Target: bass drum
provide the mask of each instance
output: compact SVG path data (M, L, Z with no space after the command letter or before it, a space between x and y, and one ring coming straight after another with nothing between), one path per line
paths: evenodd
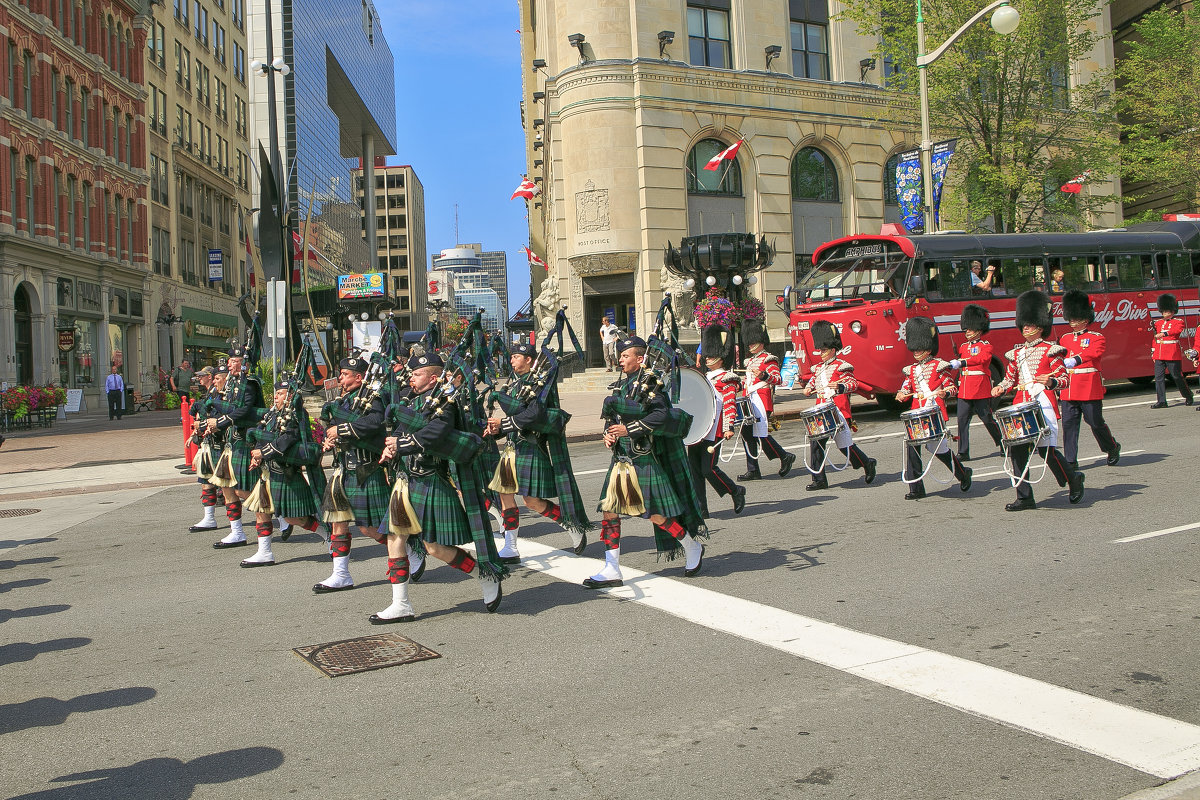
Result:
M691 445L703 440L719 417L722 404L721 396L703 372L693 367L683 366L679 368L680 382L679 399L674 405L692 415L692 422L687 434L683 438L684 444Z

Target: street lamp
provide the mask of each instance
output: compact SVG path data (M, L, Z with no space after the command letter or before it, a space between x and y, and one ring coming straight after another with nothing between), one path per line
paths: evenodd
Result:
M992 12L991 25L998 34L1009 35L1016 31L1020 20L1019 12L1009 4L1009 0L995 0L974 15L948 39L931 53L925 54L925 34L921 0L917 0L917 22L919 86L922 138L920 145L920 153L923 189L923 211L926 233L934 232L932 161L932 144L930 130L927 67L943 55L946 50L960 38L976 23Z

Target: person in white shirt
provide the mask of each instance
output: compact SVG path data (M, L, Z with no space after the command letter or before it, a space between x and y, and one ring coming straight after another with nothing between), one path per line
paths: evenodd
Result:
M111 368L111 373L106 378L105 387L107 395L110 420L116 419L120 420L124 410L124 385L122 376L118 373L118 367L115 363Z
M616 325L612 323L611 317L605 316L603 320L603 324L600 330L606 367L607 371L612 372L617 364L616 344L618 337L619 329Z

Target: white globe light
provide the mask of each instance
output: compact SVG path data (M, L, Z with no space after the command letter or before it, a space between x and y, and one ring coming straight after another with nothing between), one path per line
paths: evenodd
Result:
M363 321L367 321L369 318L369 313L364 311L365 312L362 312L360 316Z
M734 285L741 285L743 282L743 277L739 275L734 275L731 280Z
M1005 35L1009 35L1015 32L1019 26L1020 18L1019 12L1014 8L1010 6L1002 6L993 13L991 20L991 25L998 34Z
M709 275L705 280L707 285L711 287L716 284L717 280L715 276Z
M249 66L251 73L257 74L262 72L263 63L256 59L251 61Z
M685 289L692 290L695 286L696 281L692 278L688 278L684 283Z
M747 277L746 282L749 285L753 285L757 283L758 279L756 275L752 275Z

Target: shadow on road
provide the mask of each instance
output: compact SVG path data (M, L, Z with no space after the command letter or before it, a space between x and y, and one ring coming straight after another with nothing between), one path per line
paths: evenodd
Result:
M50 578L28 578L6 583L0 583L0 594L6 593L13 590L42 585L50 582Z
M14 548L18 546L53 542L57 541L57 537L40 537L31 539L17 540L0 540L0 550Z
M157 695L156 689L147 687L131 687L82 695L69 700L62 700L52 697L39 697L20 703L0 705L0 735L37 727L45 727L59 725L65 722L72 713L95 711L134 705L151 699Z
M70 609L71 605L61 604L29 607L21 609L0 609L0 624L16 618L24 618L49 615L50 614L59 613Z
M0 570L11 569L21 566L27 566L44 564L53 562L60 559L56 556L45 556L18 560L0 560Z
M68 637L35 643L25 642L19 642L0 646L0 666L34 660L40 654L83 647L92 643L92 639L85 637Z
M747 551L731 551L719 554L705 555L704 567L700 575L716 577L752 571L767 570L781 566L794 571L809 569L823 564L820 558L823 548L835 545L835 540L821 543L797 546L792 548L778 547L770 547L763 550Z
M226 783L277 769L284 761L283 753L278 749L266 747L250 747L217 753L186 761L174 758L150 758L128 766L99 769L57 777L51 782L89 781L21 795L10 800L189 800L199 785Z

